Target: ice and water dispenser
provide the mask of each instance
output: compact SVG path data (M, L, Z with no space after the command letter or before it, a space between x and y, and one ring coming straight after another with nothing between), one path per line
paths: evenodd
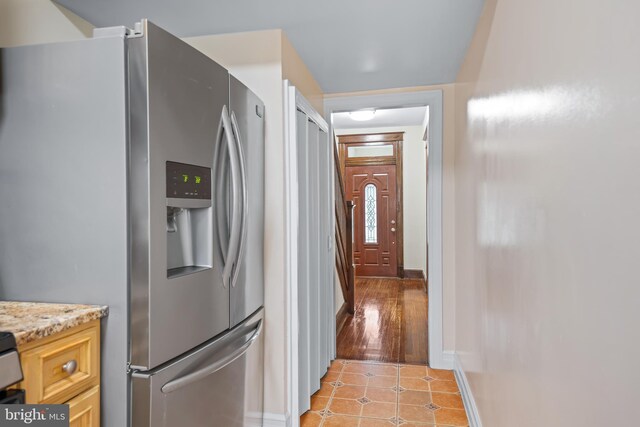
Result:
M199 166L168 161L166 165L167 229L167 278L173 278L193 273L212 267L212 202L211 169Z

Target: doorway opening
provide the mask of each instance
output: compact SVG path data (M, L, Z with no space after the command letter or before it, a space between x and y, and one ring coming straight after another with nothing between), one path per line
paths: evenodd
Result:
M334 262L327 282L319 281L324 290L315 301L316 306L326 308L328 316L320 323L331 327L314 332L304 326L303 317L316 312L320 321L326 310L309 310L312 299L306 298L308 304L300 304L305 290L299 279L300 261L306 258L299 247L303 212L298 199L300 185L304 184L303 174L308 174L308 169L299 164L297 149L311 141L309 132L299 132L311 122L322 123L323 119L289 83L285 81L285 133L286 251L285 264L287 331L287 409L293 427L307 425L307 421L338 420L337 403L342 404L345 396L337 395L348 389L346 380L365 381L367 386L360 385L366 399L369 386L375 389L389 387L399 390L404 375L420 373L422 381L444 373L435 371L439 369L451 369L453 362L451 355L443 350L442 307L442 209L443 95L441 90L386 92L362 95L327 96L324 100L324 110L330 151L334 151L334 161L330 161L327 180L332 190L330 194L332 201L342 200L341 209L332 204L330 229L332 233L327 246ZM341 191L341 176L334 131L340 127L331 126L333 113L348 112L369 108L378 110L414 107L430 107L427 122L429 146L428 159L427 223L429 248L428 267L429 296L428 301L428 328L428 365L363 361L337 360L335 314L344 304L341 278L355 277L353 264L340 265L337 254L351 253L352 233L351 228L339 226L347 224L352 206ZM299 348L306 342L330 352L331 364L321 363L322 373L310 368L312 357L306 358ZM392 280L395 284L413 274L407 259L411 255L406 252L403 267L405 277L361 278L356 280ZM389 292L385 295L379 295L379 301L405 301ZM375 407L356 399L361 408L361 416ZM377 383L391 378L378 378L378 374L396 378L397 385ZM354 284L346 294L350 304L354 308ZM398 416L402 415L402 408L397 405L387 408ZM357 378L351 378L351 371L363 370ZM307 120L299 120L299 111L307 114ZM325 352L311 351L309 355L319 354L325 358ZM377 371L391 369L399 375ZM393 291L393 286L386 285L385 291ZM297 418L297 414L304 415L303 420ZM309 160L320 161L312 155ZM408 306L407 313L415 310ZM378 316L379 323L385 321Z
M413 363L426 364L428 360L427 269L427 151L428 106L405 108L369 110L370 120L360 121L359 113L349 112L332 113L332 121L339 162L338 168L344 185L345 200L353 205L352 218L353 264L355 272L353 313L347 305L337 315L337 358L397 363Z

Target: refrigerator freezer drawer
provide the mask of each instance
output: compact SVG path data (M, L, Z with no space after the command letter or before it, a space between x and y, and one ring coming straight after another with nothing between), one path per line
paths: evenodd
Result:
M139 427L173 427L181 425L193 427L257 427L262 425L263 385L263 310L261 309L251 317L224 335L209 342L159 369L146 372L137 372L132 375L132 425Z

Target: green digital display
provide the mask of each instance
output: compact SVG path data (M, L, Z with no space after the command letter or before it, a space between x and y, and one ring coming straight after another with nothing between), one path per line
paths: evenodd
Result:
M167 161L166 165L167 197L170 198L211 199L211 169L199 166Z

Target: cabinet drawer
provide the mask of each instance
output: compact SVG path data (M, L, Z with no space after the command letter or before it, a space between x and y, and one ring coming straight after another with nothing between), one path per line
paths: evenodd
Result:
M70 330L71 333L45 343L22 353L22 361L25 380L21 386L27 390L27 403L62 403L95 385L99 385L99 323L94 323L82 328Z
M69 405L69 418L70 422L69 427L100 427L100 386L96 386L66 403Z

